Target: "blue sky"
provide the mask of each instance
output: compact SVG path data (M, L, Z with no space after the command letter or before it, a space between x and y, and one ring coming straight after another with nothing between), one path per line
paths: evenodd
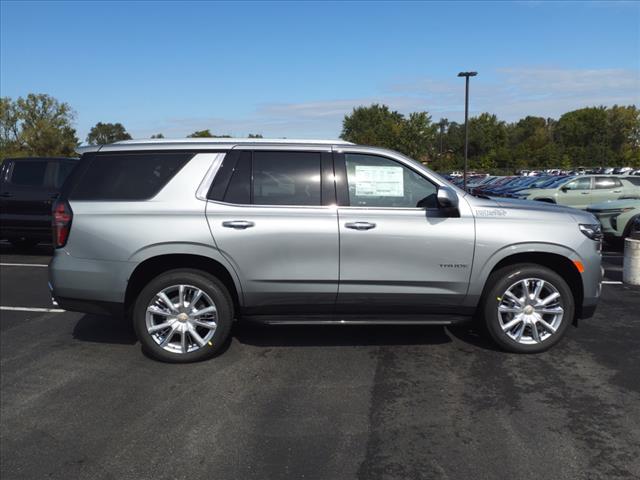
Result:
M75 125L82 140L95 122L122 122L134 137L142 138L158 132L178 138L198 129L211 129L214 133L244 136L251 132L273 137L338 137L343 115L358 106L380 101L404 113L426 109L436 121L440 118L463 119L463 80L455 77L460 70L477 70L480 75L471 81L471 114L489 110L510 122L528 114L556 117L566 111L588 105L640 104L640 2L447 2L303 2L208 3L204 2L1 2L0 94L14 98L33 92L47 93L70 104L77 113Z

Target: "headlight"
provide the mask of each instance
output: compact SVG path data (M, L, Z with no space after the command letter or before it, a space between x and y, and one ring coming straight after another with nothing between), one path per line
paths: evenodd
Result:
M601 241L603 237L602 229L600 224L579 224L579 228L582 233L589 238L595 241Z

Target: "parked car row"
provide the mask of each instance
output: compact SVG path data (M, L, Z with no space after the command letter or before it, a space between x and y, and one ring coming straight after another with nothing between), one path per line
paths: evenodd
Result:
M599 175L548 175L546 176L476 176L467 179L467 190L474 195L490 197L503 197L527 200L532 200L584 209L594 214L601 222L605 237L611 240L622 239L630 235L633 223L640 214L640 177L633 176ZM453 183L461 187L462 179L453 178Z
M579 168L569 170L561 169L529 170L521 170L516 173L521 176L534 176L557 175L577 175L600 174L611 175L609 174L618 175L636 175L640 176L640 169L635 169L631 167L577 167Z

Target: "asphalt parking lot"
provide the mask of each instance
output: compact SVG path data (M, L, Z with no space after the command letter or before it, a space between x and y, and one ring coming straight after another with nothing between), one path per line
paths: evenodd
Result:
M33 311L52 308L47 291L48 250L43 247L21 254L0 243L0 271L1 475L3 479L35 478L86 479L229 478L383 479L434 478L602 479L640 478L640 289L621 284L621 253L612 251L605 256L606 278L602 300L595 317L581 322L558 347L544 354L525 356L498 352L470 327L266 327L237 325L226 353L210 361L188 365L165 365L143 356L130 326L124 320L60 311Z

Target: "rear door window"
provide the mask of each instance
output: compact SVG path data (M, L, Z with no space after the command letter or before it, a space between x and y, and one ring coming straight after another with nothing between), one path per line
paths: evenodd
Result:
M610 189L619 187L623 184L617 178L609 177L595 177L595 189Z
M15 160L10 181L13 185L35 187L43 187L45 183L45 178L47 170L47 160L41 160L36 161L32 160Z
M316 152L268 151L254 151L252 177L253 175L252 194L253 204L260 205L282 205L315 206L321 205L321 154Z
M82 166L82 173L75 176L69 199L74 200L127 200L131 201L149 199L156 195L183 166L195 155L191 152L164 152L160 153L99 153L88 157L86 164Z
M320 206L323 198L328 202L336 196L332 185L324 185L326 191L322 193L321 171L323 167L322 153L301 151L232 151L226 156L209 193L208 198L213 200L242 205L285 206ZM331 158L323 160L328 163L323 168L332 170Z
M570 190L587 190L591 189L591 177L580 177L566 184L563 188Z

